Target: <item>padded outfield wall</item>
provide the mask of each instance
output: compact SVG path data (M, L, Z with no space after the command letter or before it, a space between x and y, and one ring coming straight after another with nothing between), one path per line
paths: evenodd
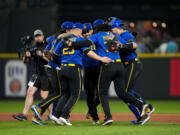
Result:
M141 75L138 79L134 90L141 94L145 99L180 99L180 54L170 55L166 55L146 54L142 54L144 55L139 55L141 60L143 64L143 71ZM1 99L8 98L25 98L27 85L28 82L32 73L32 68L33 64L30 64L26 65L21 62L21 60L17 59L18 55L16 54L11 53L9 54L0 54L0 68L1 66L0 75L0 97ZM116 98L116 95L114 91L113 82L110 87L109 94L111 98ZM86 97L83 89L81 96L82 98ZM39 97L39 93L37 93L36 95L37 99Z

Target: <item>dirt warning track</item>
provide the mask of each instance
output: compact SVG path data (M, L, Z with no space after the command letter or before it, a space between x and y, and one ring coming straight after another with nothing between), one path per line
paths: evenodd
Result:
M157 122L175 123L180 123L180 114L152 114L151 117L150 121ZM133 114L123 113L114 113L113 116L113 120L118 121L128 121L135 120L135 118ZM87 121L85 117L85 114L81 113L72 113L70 119L72 121ZM16 121L16 120L12 118L12 115L17 113L0 113L0 121ZM33 115L31 112L28 116L28 120L31 120L33 116ZM99 114L100 118L100 120L103 120L103 114ZM47 116L47 115L46 113L43 117L44 120Z

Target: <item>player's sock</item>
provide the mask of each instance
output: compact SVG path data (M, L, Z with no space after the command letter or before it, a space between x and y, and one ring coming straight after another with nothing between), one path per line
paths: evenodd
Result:
M129 109L132 111L135 116L136 116L137 120L140 118L140 115L136 107L130 104L129 106L128 104Z

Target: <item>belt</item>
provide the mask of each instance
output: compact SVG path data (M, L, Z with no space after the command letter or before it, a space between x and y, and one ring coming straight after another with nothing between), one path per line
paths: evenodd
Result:
M114 60L110 63L109 64L103 63L101 63L101 64L106 66L110 64L117 63L121 63L123 61L121 59L117 59L115 60Z
M136 62L140 60L137 58L135 58L135 59L127 61L124 62L125 65L129 64L131 62L135 61Z
M62 63L61 66L72 67L79 67L81 66L76 64L70 63Z

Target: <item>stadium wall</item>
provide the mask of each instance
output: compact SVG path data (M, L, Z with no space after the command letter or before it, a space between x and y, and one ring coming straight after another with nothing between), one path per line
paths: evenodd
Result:
M141 75L138 79L134 90L138 92L140 94L146 99L175 99L180 98L180 70L179 72L180 66L180 54L172 55L167 55L145 54L147 55L142 54L144 55L139 55L144 67L144 69ZM28 81L32 73L32 64L25 65L18 59L18 55L13 53L9 54L5 54L1 53L0 56L0 68L1 66L0 74L1 78L0 79L0 99L9 98L25 98L27 86ZM114 91L114 87L111 83L109 94L111 98L116 98L116 95ZM83 90L80 98L85 98L85 94ZM39 97L39 92L38 94L37 92L36 97Z

